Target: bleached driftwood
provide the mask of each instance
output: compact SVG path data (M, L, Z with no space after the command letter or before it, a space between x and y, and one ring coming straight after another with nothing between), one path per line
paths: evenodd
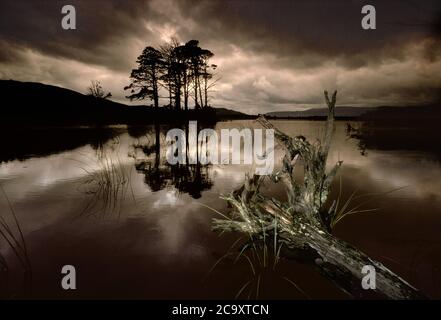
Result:
M276 128L264 117L259 117L259 122L266 128L274 129L276 137L285 150L282 169L271 176L272 181L283 183L287 194L286 202L264 196L258 190L265 178L264 176L254 176L247 179L241 188L224 197L233 208L230 219L214 219L213 226L214 230L244 232L257 241L275 238L282 249L281 256L311 265L322 275L352 297L356 298L371 297L374 293L377 297L391 299L425 299L424 295L382 264L372 259L356 248L332 235L332 228L340 217L335 202L326 211L325 206L332 182L342 162L336 163L330 171L326 172L326 164L334 130L334 114L337 91L330 98L325 90L325 98L329 110L324 138L321 143L311 144L302 136L290 137ZM374 266L376 271L376 290L363 290L361 284L363 276L361 269L366 265ZM298 182L294 177L294 169L301 158L304 169L303 182Z

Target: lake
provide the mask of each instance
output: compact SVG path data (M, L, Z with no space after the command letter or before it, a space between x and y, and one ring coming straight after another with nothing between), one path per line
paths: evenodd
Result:
M211 230L213 218L229 211L227 203L219 197L241 187L246 173L254 169L247 165L202 165L172 166L165 162L167 126L115 126L104 128L63 128L16 130L1 132L5 144L0 156L0 180L4 193L0 195L0 212L18 239L19 233L15 227L11 206L24 236L33 276L23 276L22 264L5 241L0 240L0 251L8 262L9 272L0 272L3 283L0 287L1 296L24 296L34 298L62 298L231 299L237 295L241 298L291 299L322 298L345 299L345 295L307 266L283 259L275 265L261 265L257 260L237 259L230 249L241 234L219 234ZM346 122L338 121L328 162L329 166L342 159L343 166L333 186L332 198L352 199L348 206L368 210L344 218L337 226L334 234L381 262L432 298L441 298L441 162L427 154L406 149L380 150L361 148L359 139L347 136ZM274 124L288 135L303 135L312 142L324 133L324 121L276 120ZM77 290L66 291L61 288L61 269L65 264L76 267ZM218 122L213 128L218 131L225 128L259 128L253 120ZM283 199L284 193L280 185L268 182L265 191ZM282 151L279 147L276 151L276 166L280 164ZM250 280L247 290L240 290ZM256 273L260 282L256 286Z

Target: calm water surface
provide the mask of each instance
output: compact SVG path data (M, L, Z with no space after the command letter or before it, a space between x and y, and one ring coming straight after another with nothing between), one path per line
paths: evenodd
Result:
M234 256L221 259L240 235L234 234L219 235L211 230L212 219L220 216L213 211L228 212L227 203L218 197L241 186L245 174L251 167L242 165L184 166L175 167L165 164L165 127L127 128L123 126L110 129L103 134L95 129L85 128L37 131L15 140L14 133L3 133L2 139L16 141L12 149L5 150L0 167L0 182L16 214L24 235L32 268L32 280L27 295L37 298L233 298L250 279L250 290L244 290L242 297L297 299L312 298L346 298L339 291L309 268L290 261L280 261L276 268L256 266L261 272L261 283L258 293L251 288L255 282L248 262L243 259L235 262ZM359 150L358 141L347 137L344 122L339 122L329 159L329 165L342 159L343 167L334 185L333 199L338 196L341 182L341 197L346 199L356 192L351 208L361 204L362 208L377 210L348 216L337 226L336 235L356 246L380 261L431 297L441 299L441 164L422 154L404 151ZM312 140L322 137L324 123L316 121L274 121L281 130L291 135L303 135ZM22 274L18 262L3 241L0 249L10 262L11 269L7 286L2 286L4 291L19 293ZM60 286L62 265L76 266L77 274L77 291L63 291ZM215 129L257 127L253 121L218 122ZM6 197L2 194L0 198L0 212L7 222L14 225ZM266 191L283 198L283 190L278 185L269 185ZM285 277L302 289L298 291ZM54 138L62 141L53 144Z

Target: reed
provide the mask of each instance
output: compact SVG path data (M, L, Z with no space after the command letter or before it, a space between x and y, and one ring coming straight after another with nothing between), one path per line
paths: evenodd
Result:
M0 189L9 209L9 217L12 222L8 222L5 214L0 215L0 238L6 244L6 248L10 250L23 270L23 280L19 291L14 293L10 293L11 296L15 296L24 293L32 282L32 267L24 235L15 211L13 206L2 185L0 185ZM7 279L9 274L11 261L8 258L7 252L3 255L0 251L0 272L5 274L5 279Z
M119 217L123 202L126 198L129 191L134 201L136 202L131 183L131 177L133 166L126 166L121 160L118 154L117 150L109 150L104 146L98 153L96 159L85 162L81 162L83 165L79 167L87 174L87 178L82 182L85 187L84 192L91 197L79 215L105 215L116 212Z

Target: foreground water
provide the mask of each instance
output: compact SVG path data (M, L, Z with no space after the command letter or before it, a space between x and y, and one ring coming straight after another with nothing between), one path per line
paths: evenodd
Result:
M122 126L98 130L87 128L38 130L16 138L13 134L3 134L2 139L9 141L1 159L0 181L4 191L0 199L0 213L14 227L9 200L22 229L32 267L32 279L27 279L26 290L22 287L23 277L21 265L5 242L0 240L0 249L10 265L10 272L1 278L8 283L1 286L4 295L17 294L40 298L233 298L239 293L241 298L276 298L293 299L316 298L346 298L339 291L309 268L290 261L263 264L258 257L236 260L236 255L225 255L240 235L232 234L220 235L211 231L211 219L229 211L226 204L219 196L240 187L251 167L242 165L186 166L169 166L165 161L165 127L146 127L128 128ZM331 197L346 200L354 193L349 206L369 211L348 216L337 225L336 235L380 261L431 297L441 299L441 164L424 154L401 150L388 151L360 150L358 140L348 138L344 122L338 122L328 164L343 160L343 166ZM303 135L312 141L322 136L324 123L316 121L274 121L278 128L290 135ZM77 291L64 291L61 287L61 267L72 264L77 269ZM252 121L219 122L214 129L259 127ZM266 191L283 198L283 189L270 183ZM281 150L276 151L279 163Z

